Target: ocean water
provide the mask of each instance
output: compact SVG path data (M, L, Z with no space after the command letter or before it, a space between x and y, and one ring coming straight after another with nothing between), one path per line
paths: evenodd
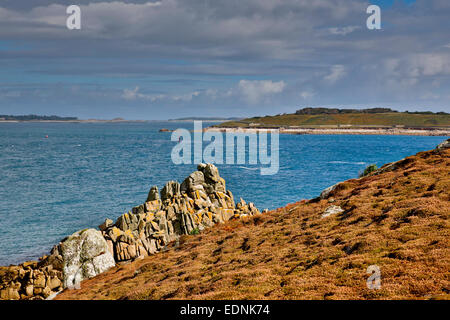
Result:
M196 170L196 165L174 165L169 154L176 142L170 142L171 132L158 132L162 128L192 128L192 123L162 122L144 123L0 123L0 266L37 258L46 253L61 239L80 229L98 226L107 218L115 219L121 214L144 201L151 186L156 185L160 188L169 180L182 181L187 175ZM374 163L379 166L434 147L446 138L441 137L333 135L280 135L280 168L278 174L271 176L261 176L257 165L218 165L220 173L237 200L241 197L256 204L261 210L265 208L273 209L299 200L318 196L323 189L340 181L356 177L368 165Z

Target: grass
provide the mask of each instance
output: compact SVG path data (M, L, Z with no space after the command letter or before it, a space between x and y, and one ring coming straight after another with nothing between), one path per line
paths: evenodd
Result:
M194 236L182 236L179 247L115 268L92 279L83 281L80 290L65 290L56 299L448 299L450 288L450 230L449 226L450 206L450 149L439 153L432 151L420 153L401 162L394 171L347 181L334 190L329 199L297 202L263 215L217 225ZM378 265L381 271L381 290L369 290L365 282L369 276L366 272L369 265ZM320 215L330 205L342 206L344 212L324 218Z
M399 112L394 113L390 113L368 114L364 113L350 114L334 114L312 115L307 115L287 114L281 115L249 118L238 121L231 121L216 125L219 127L248 127L252 125L257 126L279 127L282 126L295 126L312 128L348 126L378 127L389 126L387 127L398 126L402 126L419 128L450 127L450 114L415 114Z

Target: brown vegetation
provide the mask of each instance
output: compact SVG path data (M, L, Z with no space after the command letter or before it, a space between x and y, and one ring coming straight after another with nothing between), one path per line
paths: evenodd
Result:
M56 299L432 299L449 298L450 282L450 232L448 219L450 214L450 148L446 150L423 152L399 162L392 171L347 181L339 185L327 199L298 202L268 213L250 218L232 221L213 227L198 235L182 236L179 247L173 244L169 250L113 269L92 279L82 282L80 290L65 290ZM370 264L381 268L381 290L369 290L365 284L369 275L365 272ZM325 218L320 217L329 205L339 206L345 211Z

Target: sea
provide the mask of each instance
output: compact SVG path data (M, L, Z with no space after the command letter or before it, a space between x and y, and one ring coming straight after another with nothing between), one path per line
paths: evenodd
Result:
M172 132L159 132L162 128L173 130L180 128L192 130L194 124L189 122L58 123L25 122L21 123L0 123L0 265L15 264L35 259L45 254L62 239L78 230L98 226L107 218L115 220L119 215L144 202L151 186L156 185L161 189L167 181L174 180L181 182L192 172L196 170L196 164L174 164L171 157L172 149L179 141L171 141ZM370 164L382 165L422 151L432 149L449 137L365 135L287 135L279 135L279 172L273 175L261 175L260 165L240 164L216 164L237 202L240 197L255 204L260 210L277 208L293 202L318 196L323 189L338 182L356 177ZM212 123L203 123L204 128Z

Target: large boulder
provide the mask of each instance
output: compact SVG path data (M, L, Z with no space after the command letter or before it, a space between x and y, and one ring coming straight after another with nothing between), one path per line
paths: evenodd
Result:
M63 283L64 287L72 288L78 286L81 281L95 276L106 271L115 265L114 258L110 252L106 241L99 230L92 229L87 229L76 232L60 243L63 261Z
M332 215L338 214L344 212L344 211L340 206L336 206L332 205L334 206L330 206L322 213L321 217L324 218L325 218Z

